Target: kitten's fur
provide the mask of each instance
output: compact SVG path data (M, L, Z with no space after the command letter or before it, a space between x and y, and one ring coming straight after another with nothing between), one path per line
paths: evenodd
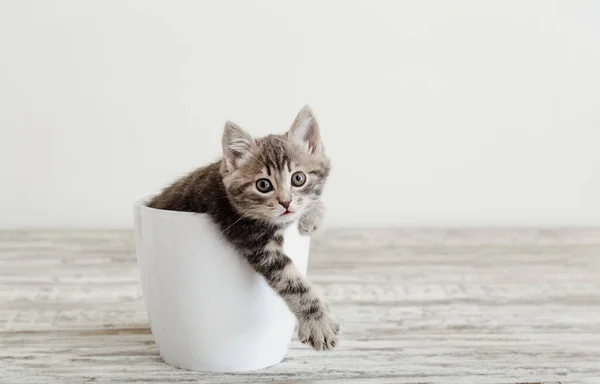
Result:
M270 135L256 140L238 126L230 122L226 123L222 141L223 149L223 159L208 166L197 170L177 181L151 200L149 207L171 210L197 212L209 214L224 236L283 299L299 321L299 339L304 343L308 342L316 350L335 348L339 326L324 300L316 291L314 286L301 275L283 249L283 229L296 222L301 233L310 234L321 225L323 207L320 197L330 170L330 162L324 153L317 122L309 107L303 107L289 131L283 135ZM257 180L267 178L272 184L274 190L263 194L256 187ZM292 175L299 170L307 177L303 186L297 187L291 183ZM289 202L289 209L285 208L280 202ZM287 209L294 213L282 215Z

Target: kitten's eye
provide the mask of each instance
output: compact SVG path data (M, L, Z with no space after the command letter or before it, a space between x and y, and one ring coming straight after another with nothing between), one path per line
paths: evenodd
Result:
M271 183L268 179L266 179L262 178L264 179L260 179L256 182L256 186L259 191L263 193L267 193L273 190L273 187Z
M304 173L302 172L297 172L292 175L292 184L297 187L299 187L305 184L306 180L306 177Z

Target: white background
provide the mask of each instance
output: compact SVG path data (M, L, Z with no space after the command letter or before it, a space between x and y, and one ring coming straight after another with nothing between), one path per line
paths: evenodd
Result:
M285 131L302 105L310 104L320 120L326 147L336 166L326 193L330 226L545 226L600 225L600 2L590 1L280 1L0 1L0 228L131 228L132 202L137 196L153 192L180 175L219 157L221 129L229 118L256 135Z

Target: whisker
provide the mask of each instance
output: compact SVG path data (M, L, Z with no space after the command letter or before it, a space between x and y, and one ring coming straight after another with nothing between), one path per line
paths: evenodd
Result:
M268 169L266 165L257 157L254 153L250 152L250 155L254 158L266 169Z
M224 230L219 234L222 235L233 226L241 220L249 216L249 213L244 213L240 218L230 225Z

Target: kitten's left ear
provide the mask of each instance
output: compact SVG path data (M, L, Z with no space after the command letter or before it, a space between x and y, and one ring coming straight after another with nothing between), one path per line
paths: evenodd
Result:
M314 154L323 153L324 151L323 145L321 140L320 131L317 121L310 107L305 105L298 114L295 120L287 134L288 138L298 143L309 153Z
M256 144L254 138L236 124L229 121L225 125L222 140L223 155L226 162L227 167L231 170L241 166L244 163L250 158L252 150Z

